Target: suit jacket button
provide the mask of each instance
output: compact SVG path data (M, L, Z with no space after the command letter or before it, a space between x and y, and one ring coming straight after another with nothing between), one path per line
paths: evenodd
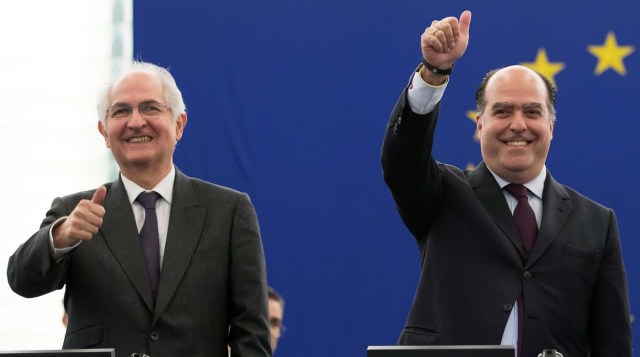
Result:
M506 312L510 312L512 310L513 306L512 304L506 303L503 306L503 310Z
M530 271L525 271L523 275L524 279L526 280L530 280L532 277L532 275Z
M151 340L156 341L158 341L160 336L159 337L159 333L155 331L152 331L150 335Z

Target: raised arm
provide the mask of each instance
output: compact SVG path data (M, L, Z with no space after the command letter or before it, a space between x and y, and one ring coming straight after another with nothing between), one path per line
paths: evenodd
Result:
M422 59L424 64L420 70L420 78L413 77L409 87L404 90L393 111L387 127L382 150L382 163L385 181L390 188L404 222L417 239L428 230L429 220L440 199L440 182L438 169L435 161L431 155L433 140L439 107L438 103L444 89L432 87L443 85L447 80L447 75L442 73L452 68L454 62L464 54L468 45L471 13L465 10L459 18L451 17L433 21L425 30L421 37ZM413 112L415 107L426 108L422 113Z

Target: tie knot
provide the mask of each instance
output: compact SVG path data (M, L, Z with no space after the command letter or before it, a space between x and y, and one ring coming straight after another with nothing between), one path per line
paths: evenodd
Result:
M146 209L155 209L155 205L156 201L159 197L158 193L154 191L149 191L151 192L144 192L140 193L136 200L137 201Z
M527 198L528 200L528 192L527 188L523 185L519 184L510 184L506 186L505 185L504 189L517 199L523 198Z

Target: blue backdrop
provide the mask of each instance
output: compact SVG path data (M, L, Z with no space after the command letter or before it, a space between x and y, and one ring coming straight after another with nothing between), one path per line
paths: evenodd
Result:
M176 163L184 173L248 192L259 214L270 282L286 298L285 323L287 327L276 356L364 356L367 345L395 344L410 307L419 272L419 255L414 240L403 225L383 180L379 163L380 147L388 116L407 79L420 60L419 36L431 21L472 9L471 39L467 54L457 63L442 106L435 151L436 159L463 167L480 162L479 144L474 139L474 91L484 74L492 68L525 62L552 78L558 86L557 121L547 166L555 178L615 210L618 216L630 288L632 314L640 315L640 250L639 185L626 186L638 173L640 114L640 53L634 52L640 44L640 3L631 0L587 1L578 0L502 1L496 0L443 2L363 0L252 1L134 0L134 52L137 58L170 67L184 94L189 121L176 153ZM640 323L633 324L636 353L639 357Z

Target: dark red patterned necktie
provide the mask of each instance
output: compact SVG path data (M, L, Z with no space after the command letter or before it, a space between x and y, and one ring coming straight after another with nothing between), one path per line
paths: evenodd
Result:
M504 189L517 199L518 202L513 214L520 236L522 244L527 253L530 254L535 244L538 232L538 228L535 215L533 210L529 204L528 199L528 191L525 186L517 184L508 184Z
M509 184L503 188L518 200L518 202L513 214L520 236L522 244L528 256L530 255L536 240L538 232L538 228L535 214L528 201L528 191L525 186L518 184ZM518 312L518 356L522 356L522 349L524 333L524 321L525 317L524 298L522 290L517 298Z

